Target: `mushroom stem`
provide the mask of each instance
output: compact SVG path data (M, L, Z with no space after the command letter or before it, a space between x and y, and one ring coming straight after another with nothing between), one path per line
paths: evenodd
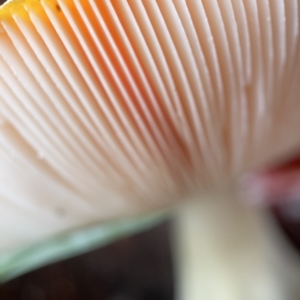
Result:
M237 201L237 193L232 190L208 196L200 201L194 200L178 211L174 224L175 261L177 296L178 300L263 300L284 300L299 299L300 272L297 261L296 255L290 247L285 242L266 212L256 207L248 207Z

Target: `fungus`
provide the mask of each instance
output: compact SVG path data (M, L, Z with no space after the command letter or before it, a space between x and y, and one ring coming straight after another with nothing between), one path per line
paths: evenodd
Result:
M179 234L184 241L177 244L189 246L175 255L182 263L183 275L182 299L199 299L197 284L204 299L287 299L286 267L292 258L278 256L285 249L263 211L243 206L239 203L234 182L247 171L289 158L299 146L300 78L299 24L300 4L298 0L157 0L12 0L0 8L0 174L0 251L7 251L99 222L103 224L177 206ZM198 247L202 243L195 257L189 250ZM200 264L193 280L191 269Z

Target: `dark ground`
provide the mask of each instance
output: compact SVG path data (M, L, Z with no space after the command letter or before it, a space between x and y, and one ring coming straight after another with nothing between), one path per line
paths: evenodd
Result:
M45 267L27 274L0 286L0 300L6 300L169 300L173 299L172 269L169 245L168 233L169 229L167 223L156 228L118 242L90 253Z

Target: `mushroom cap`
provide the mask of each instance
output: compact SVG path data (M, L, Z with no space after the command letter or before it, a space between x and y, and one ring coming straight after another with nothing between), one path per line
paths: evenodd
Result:
M298 0L166 0L162 1L134 0L15 0L6 3L0 10L0 250L8 249L95 222L105 222L166 208L195 194L202 193L229 183L248 170L285 158L299 147L300 109L300 4Z

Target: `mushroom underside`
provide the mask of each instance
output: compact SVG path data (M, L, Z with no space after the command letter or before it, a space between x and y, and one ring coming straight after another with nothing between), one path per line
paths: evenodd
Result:
M292 155L300 142L299 129L300 95L299 0L247 0L243 1L221 0L110 1L50 0L10 1L0 9L0 219L1 251L27 244L92 223L125 218L169 207L195 195L201 195L233 181L246 171L269 164Z

